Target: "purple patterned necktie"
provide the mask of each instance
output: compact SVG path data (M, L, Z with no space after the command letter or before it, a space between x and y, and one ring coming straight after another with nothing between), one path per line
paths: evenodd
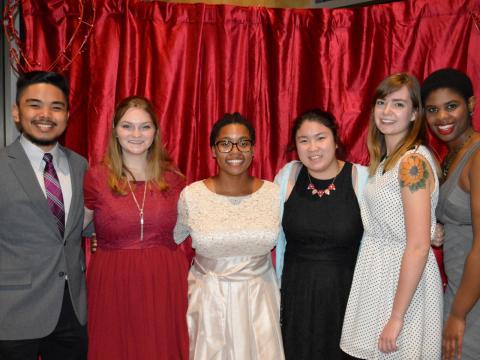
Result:
M45 153L43 159L46 163L44 171L44 181L46 192L48 204L50 209L52 213L55 217L58 228L63 239L65 224L65 213L64 208L63 197L59 180L52 161L53 157L50 153Z

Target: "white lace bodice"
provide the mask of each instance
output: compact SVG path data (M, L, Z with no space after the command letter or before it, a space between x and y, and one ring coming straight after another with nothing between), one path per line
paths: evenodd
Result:
M257 256L266 254L275 246L280 227L279 191L278 186L266 180L256 192L246 196L225 196L216 194L207 188L203 181L198 181L188 186L182 191L178 204L178 217L174 232L175 241L180 244L189 234L192 238L192 245L195 249L196 253L206 257L213 258L236 256Z

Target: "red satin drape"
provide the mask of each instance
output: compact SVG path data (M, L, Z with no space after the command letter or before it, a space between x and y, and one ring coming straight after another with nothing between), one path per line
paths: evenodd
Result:
M470 75L480 97L480 5L478 0L415 0L351 9L325 9L305 10L144 2L132 0L96 0L96 20L85 50L66 72L71 84L71 111L70 124L64 140L66 145L88 157L91 163L101 160L106 147L114 106L119 99L132 94L144 95L152 99L160 119L164 141L174 160L190 181L206 177L215 171L215 163L211 158L208 139L210 125L226 112L239 111L255 123L258 138L253 169L255 175L269 179L292 155L286 153L290 124L295 116L308 108L321 107L334 113L339 123L341 136L349 160L367 163L366 133L373 90L383 77L393 72L410 71L421 79L433 70L447 66L463 69ZM56 0L22 0L28 58L36 60L38 69L47 67L63 48L73 32L79 9L78 1ZM474 119L478 126L480 119L478 110Z

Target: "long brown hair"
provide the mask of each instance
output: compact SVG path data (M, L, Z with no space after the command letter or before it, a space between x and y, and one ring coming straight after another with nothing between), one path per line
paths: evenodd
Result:
M367 144L370 158L369 171L369 175L374 175L381 161L386 155L386 145L384 135L380 132L375 123L374 112L375 106L378 99L382 99L405 86L408 90L413 107L412 108L416 113L414 121L410 122L408 132L403 140L389 156L385 163L384 171L387 171L394 167L397 161L409 150L419 145L426 143L426 127L421 100L419 83L415 77L407 73L398 73L389 76L382 81L377 88L372 102Z
M104 161L109 170L108 183L113 192L124 195L127 193L127 173L135 180L134 176L124 163L122 155L122 148L116 136L116 127L121 119L129 109L134 108L143 110L148 113L157 131L152 144L148 150L147 157L147 161L146 176L150 183L156 186L162 191L168 189L168 185L164 178L164 173L172 169L172 162L164 146L160 135L158 119L154 111L153 106L150 101L143 97L137 96L132 96L124 99L119 102L116 107L107 152Z

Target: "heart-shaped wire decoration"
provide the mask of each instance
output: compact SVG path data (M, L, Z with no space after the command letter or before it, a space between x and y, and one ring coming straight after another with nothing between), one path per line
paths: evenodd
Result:
M20 4L21 0L7 0L3 13L3 26L9 46L9 56L11 65L14 71L18 74L22 74L37 69L41 69L47 71L56 71L61 73L66 70L80 53L85 49L87 41L94 27L95 15L95 0L78 0L79 15L76 21L72 35L50 65L42 64L26 55L26 47L15 25L15 20L19 13ZM83 39L78 47L76 44L78 39ZM87 9L87 3L91 4Z

